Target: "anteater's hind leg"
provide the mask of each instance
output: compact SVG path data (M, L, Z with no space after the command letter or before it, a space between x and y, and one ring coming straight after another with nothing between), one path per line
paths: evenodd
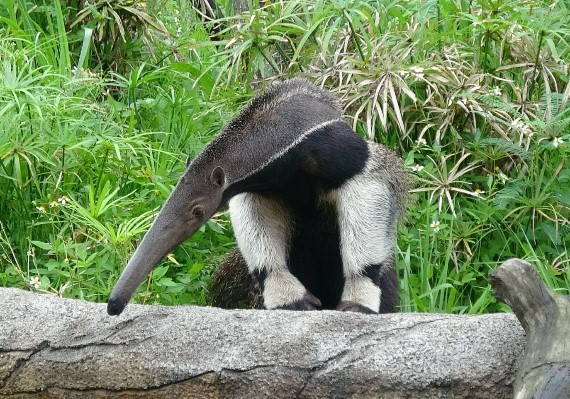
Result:
M276 200L252 193L244 193L234 196L229 202L230 214L238 245L248 266L249 271L258 281L263 290L264 306L269 309L313 310L321 306L320 301L310 293L294 275L288 269L288 248L290 244L292 227L290 214L286 208Z
M337 310L373 313L393 311L398 295L393 259L396 223L398 216L398 210L394 205L393 196L387 183L373 173L357 175L338 188L336 201L341 242L341 252L345 282L341 301ZM380 301L381 297L389 303L381 307ZM383 294L382 289L388 290ZM386 299L386 294L391 297Z

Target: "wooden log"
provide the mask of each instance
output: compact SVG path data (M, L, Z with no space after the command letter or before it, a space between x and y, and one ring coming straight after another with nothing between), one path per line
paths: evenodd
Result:
M182 306L178 307L131 305L119 317L109 317L106 312L107 305L32 293L16 289L0 288L0 398L96 399L103 398L363 398L449 398L492 399L511 398L516 362L523 350L524 338L521 326L513 314L466 316L435 314L407 314L367 315L347 312L325 311L302 312L253 310L224 310L206 307Z
M561 399L570 398L570 296L556 295L542 282L537 272L529 263L519 259L512 259L505 262L490 274L489 278L495 297L510 306L525 330L527 342L526 351L519 371L516 378L514 391L516 399L532 398L537 399Z

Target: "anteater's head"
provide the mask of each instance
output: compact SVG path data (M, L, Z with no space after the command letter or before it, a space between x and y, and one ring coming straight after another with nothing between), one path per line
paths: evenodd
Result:
M189 237L213 215L224 201L246 186L235 185L263 168L267 161L293 143L304 130L324 121L340 118L340 106L332 95L302 79L293 79L273 87L263 94L254 98L204 149L190 165L131 258L109 298L108 312L111 316L120 314L135 291L154 267L171 251L184 240ZM295 129L296 123L289 124L298 120L302 123Z
M108 301L107 311L109 315L119 315L124 309L126 305L138 287L157 264L180 243L195 233L221 206L226 179L225 173L222 167L218 166L205 167L201 163L198 167L191 164L167 200L153 224L146 234L123 272Z

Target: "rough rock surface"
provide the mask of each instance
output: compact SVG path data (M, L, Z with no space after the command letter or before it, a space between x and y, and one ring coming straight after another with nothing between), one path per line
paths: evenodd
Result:
M129 305L120 317L107 316L105 305L4 288L0 290L0 398L129 398L152 397L177 398L262 398L511 398L513 379L524 344L523 330L513 314L458 316L435 314L396 314L376 316L329 311L301 312L246 310L225 310L203 307L174 307Z

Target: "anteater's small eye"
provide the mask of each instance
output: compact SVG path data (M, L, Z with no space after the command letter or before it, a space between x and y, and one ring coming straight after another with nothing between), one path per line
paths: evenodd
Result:
M202 218L204 214L204 212L202 208L198 206L192 209L192 216L195 218Z

